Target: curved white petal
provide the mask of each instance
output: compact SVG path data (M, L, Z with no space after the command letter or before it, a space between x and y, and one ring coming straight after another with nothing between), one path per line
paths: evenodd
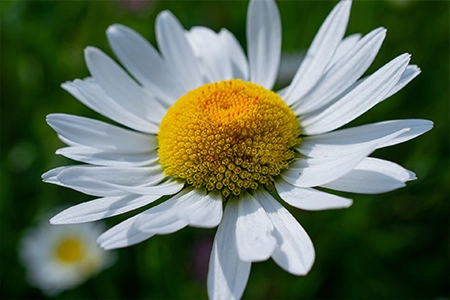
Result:
M408 65L402 75L400 79L397 83L391 90L384 98L383 100L389 98L400 90L405 86L412 80L417 76L419 75L421 71L419 67L416 65Z
M185 91L181 87L178 74L172 71L163 60L157 51L148 41L135 31L125 26L118 24L114 24L107 29L107 35L109 43L114 53L129 72L157 98L163 102L166 106L171 106L177 99L183 95Z
M154 185L161 181L165 178L162 167L159 164L154 166L148 167L125 168L109 167L101 167L86 165L82 165L72 166L58 175L58 179L71 177L78 178L85 178L97 181L102 181L125 186L133 186Z
M100 150L89 147L81 146L64 147L57 150L56 154L62 155L68 158L78 161L90 164L102 166L121 167L136 167L147 166L159 160L159 158L156 151L151 151L148 153L120 153Z
M207 283L208 289L208 297L212 300L226 300L231 299L236 300L241 298L246 287L251 267L251 263L241 261L237 253L236 236L236 220L238 216L238 210L237 205L226 205L223 217L216 234L213 245L209 263L209 267Z
M99 246L107 250L126 247L139 243L153 236L153 233L143 232L139 230L135 227L135 223L142 213L141 213L126 220L111 228L98 237L97 242Z
M280 175L286 181L298 187L312 187L322 185L337 179L350 171L362 160L377 148L409 130L408 128L407 128L386 136L385 137L361 144L357 144L352 147L342 147L346 152L340 156L334 156L326 155L321 157L305 158L301 158Z
M363 160L352 170L348 173L334 181L328 183L322 186L330 189L348 192L364 194L376 194L391 191L405 186L405 182L416 179L415 174L394 163L379 159L369 157Z
M290 213L280 203L274 199L267 193L263 191L255 195L274 225L274 230L273 234L277 241L277 246L272 256L275 262L281 267L288 272L295 275L306 275L313 265L315 257L315 251L311 240L306 232Z
M183 183L179 183L174 181L170 181L158 184L163 180L165 175L162 172L160 166L152 167L130 168L124 168L88 166L71 166L64 169L56 175L57 179L61 185L77 190L86 194L97 196L116 196L125 195L131 193L137 194L158 195L163 195L174 194L183 188Z
M85 50L85 58L88 68L94 79L105 92L109 96L122 105L126 109L138 116L151 122L158 125L164 116L167 109L147 93L120 67L108 56L98 49L93 47L87 47Z
M296 104L295 108L293 109L296 114L305 114L321 107L329 103L348 88L360 78L372 63L381 46L386 34L386 29L382 28L378 28L368 34L361 39L350 49L323 75L314 88L299 101Z
M142 213L136 221L135 225L138 230L145 232L157 234L167 234L172 233L185 227L189 224L178 217L175 206L176 202L176 198L178 195Z
M251 0L247 12L247 33L248 54L250 73L250 81L257 84L261 85L267 89L271 90L275 82L277 75L279 66L281 49L281 23L278 9L274 0Z
M421 73L421 72L420 68L416 65L408 65L404 71L402 75L398 81L394 86L380 101L380 102L385 100L393 95L399 91L411 81ZM370 77L364 77L357 81L352 87L356 87L364 81Z
M360 39L361 38L361 34L357 33L358 34L353 34L346 37L339 43L338 47L337 47L332 59L328 65L327 66L325 72L327 71L339 61L347 52L351 50Z
M384 99L385 95L387 95L399 80L409 62L410 58L410 54L404 54L399 56L384 66L365 80L352 89L339 99L327 107L318 111L312 112L301 117L301 124L303 127L303 132L308 135L312 135L319 134L331 131L344 125L356 118L371 108Z
M57 175L63 171L71 167L69 166L61 166L63 167L58 167L50 170L44 173L41 177L44 182L49 183L56 184L62 186L64 186L64 184L63 184L58 180Z
M226 49L231 60L233 78L240 78L244 80L244 81L248 81L249 75L249 68L247 59L243 50L241 46L234 35L226 29L222 28L218 35Z
M58 134L74 143L98 149L122 152L135 153L143 153L157 148L157 141L155 136L143 134L118 127L107 123L92 119L73 115L63 114L51 114L47 116L47 122Z
M184 34L184 29L176 17L170 11L164 11L157 15L156 24L156 37L160 51L167 63L175 73L177 73L183 85L184 93L185 93L203 84L201 74L194 53L189 44Z
M84 146L82 146L79 144L67 139L64 137L58 134L57 133L58 138L65 144L69 146L78 147L84 147L93 149L95 149L90 147ZM96 150L98 150L97 148ZM100 149L99 151L101 151Z
M177 192L183 188L184 184L174 181L168 181L157 185L147 186L126 186L99 181L91 180L85 178L78 180L71 180L65 177L66 173L63 173L63 179L60 175L58 178L66 186L89 195L98 196L110 196L125 195L131 193L145 195L170 195Z
M161 197L160 195L126 195L124 196L106 197L85 202L71 207L59 213L50 220L50 224L71 224L89 222L95 221L120 214L133 210L151 203Z
M236 222L236 240L238 253L240 260L250 262L267 260L271 256L275 248L276 242L275 238L272 235L273 225L264 210L254 197L249 194L245 194L237 201L229 201L226 205L237 206L238 214Z
M322 76L327 66L331 61L336 49L341 42L346 30L351 8L351 1L340 1L329 14L316 35L302 63L283 98L289 106L297 100L304 96L317 82Z
M391 146L414 138L426 132L432 128L433 124L432 121L416 119L406 119L404 120L393 120L370 124L349 128L314 136L308 136L303 139L301 145L295 149L305 155L310 157L333 156L340 156L353 151L359 147L363 146L376 140L380 140L387 136L404 129L409 129L396 137L381 144L376 148Z
M351 206L353 202L352 200L324 192L322 192L312 188L300 188L290 184L285 181L280 179L274 183L278 193L283 200L292 206L300 209L313 211L335 209L347 208Z
M209 228L217 226L219 224L222 217L222 198L219 194L213 193L209 193L207 194L205 190L195 188L180 197L174 196L177 201L174 208L178 217L186 222L191 226Z
M127 110L127 106L108 96L98 84L90 78L83 80L76 79L74 82L66 82L60 86L67 91L85 105L95 111L115 121L128 127L142 132L155 134L158 133L158 126L142 117L141 114L136 114L133 112Z
M433 127L433 122L428 120L414 119L410 119L408 120L404 120L409 122L408 126L409 130L400 135L395 138L380 145L378 148L386 147L405 142L418 136L432 129Z
M225 45L219 37L219 35L209 28L197 26L192 28L185 33L188 41L193 49L195 55L200 62L203 68L208 82L214 82L231 79L233 78L232 65L230 57Z

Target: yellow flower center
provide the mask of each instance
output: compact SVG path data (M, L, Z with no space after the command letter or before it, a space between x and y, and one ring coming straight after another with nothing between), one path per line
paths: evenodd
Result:
M300 132L299 123L292 111L277 94L256 84L235 79L204 85L185 94L170 108L160 124L158 136L158 154L165 173L176 178L185 179L188 184L198 188L203 187L210 191L219 191L226 197L232 194L237 196L243 191L269 185L274 182L274 178L294 160L295 152L290 148L300 143Z
M64 263L74 263L83 259L84 253L83 245L81 241L77 238L68 238L63 240L57 245L56 252L56 256L58 260Z

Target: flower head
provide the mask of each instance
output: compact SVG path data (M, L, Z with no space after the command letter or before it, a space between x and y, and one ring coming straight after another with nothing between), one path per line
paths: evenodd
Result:
M247 18L248 58L232 34L224 28L218 33L204 27L195 27L186 31L172 14L164 10L156 19L156 34L159 52L136 32L122 25L114 25L107 29L108 40L114 52L128 73L100 50L88 47L84 54L92 77L63 84L64 88L86 105L129 129L77 116L58 114L48 115L48 121L68 147L60 149L56 153L89 164L56 168L43 175L44 181L68 187L99 198L67 209L50 220L55 224L89 222L123 213L149 204L167 195L167 200L117 225L100 236L97 242L106 249L130 246L158 234L168 234L186 226L213 227L219 225L211 253L208 278L208 293L211 299L241 298L253 263L271 258L288 273L306 275L314 262L314 250L311 240L297 221L272 195L277 194L287 203L300 209L315 210L349 207L353 200L315 189L319 187L357 193L381 193L403 187L406 181L415 179L415 175L397 164L368 156L377 149L407 141L431 129L432 122L424 120L394 120L345 129L339 129L402 88L421 72L417 66L409 64L410 54L402 54L368 77L361 78L373 61L386 34L385 28L378 28L363 36L356 34L344 38L352 2L344 0L338 3L323 23L290 84L276 93L272 91L280 62L281 24L277 6L273 0L250 1Z
M21 243L20 253L23 263L27 270L27 273L30 283L38 287L47 295L55 295L67 289L72 288L80 284L112 263L113 258L113 254L102 249L96 244L97 237L102 232L103 228L97 224L80 224L60 226L52 226L46 221L40 225L27 231Z

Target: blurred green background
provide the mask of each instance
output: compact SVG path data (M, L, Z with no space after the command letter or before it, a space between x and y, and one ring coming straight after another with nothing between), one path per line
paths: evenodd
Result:
M315 265L307 277L297 277L284 272L272 261L253 264L244 299L413 299L449 299L449 3L444 1L358 1L354 2L347 34L359 32L366 33L379 26L387 27L388 33L380 52L368 73L372 72L399 54L406 52L413 54L411 63L421 66L422 74L404 89L350 124L354 125L398 118L421 118L433 120L436 125L432 131L412 141L376 152L374 156L392 160L414 171L419 179L409 183L406 188L382 195L345 195L356 200L350 209L318 212L307 212L289 208L313 239L317 255ZM62 82L89 76L83 58L83 49L90 44L111 55L104 32L112 23L120 23L135 29L155 45L154 19L161 10L170 9L187 29L195 25L209 26L215 30L225 27L235 34L244 47L247 1L166 1L138 2L130 1L1 1L1 169L0 212L1 232L0 299L34 299L45 298L39 290L28 285L25 279L25 270L18 260L17 251L23 230L36 224L40 216L56 207L69 206L92 198L66 188L41 183L40 175L51 168L73 163L53 153L63 145L44 120L48 113L62 112L104 119L84 106L59 87ZM120 250L117 263L79 287L60 294L59 299L206 299L205 266L193 257L208 258L208 249L215 230L188 228L174 234L155 237L136 246ZM332 1L278 1L283 27L283 51L293 51L307 48L323 20L336 2ZM106 220L110 227L132 215L132 213Z

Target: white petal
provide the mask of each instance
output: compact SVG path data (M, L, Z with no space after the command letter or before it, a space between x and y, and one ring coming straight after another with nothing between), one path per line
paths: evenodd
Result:
M229 201L226 205L236 206L238 211L238 216L236 222L236 240L238 253L240 260L250 262L267 260L271 256L275 248L276 242L275 238L271 234L273 230L273 225L261 205L250 194L245 194L237 201Z
M207 284L208 286L208 295L209 299L214 300L240 299L242 296L246 287L251 267L251 263L241 261L237 253L236 236L236 220L238 216L238 210L236 205L226 205L224 215L216 233L209 262L209 268Z
M331 194L319 191L312 188L302 188L296 187L280 179L275 182L276 189L282 199L292 206L300 209L313 211L333 209L347 208L351 206L353 202L352 200Z
M386 94L380 102L385 100L390 97L396 93L400 90L416 77L418 75L422 72L421 71L419 67L415 65L408 65L402 75L398 82L395 85L388 94ZM364 77L356 82L353 86L355 87L367 79L369 77Z
M160 51L173 71L177 73L183 85L184 93L185 93L203 84L202 77L193 52L184 34L184 29L176 17L170 11L163 11L157 16L156 23L156 37Z
M175 196L172 198L177 198L177 202L174 208L179 218L187 222L191 226L209 228L215 227L219 224L222 217L222 199L220 195L213 193L207 194L205 190L195 188L178 198Z
M156 149L157 145L156 137L132 131L93 119L65 114L51 114L47 116L47 122L56 132L67 140L77 144L99 149L122 152L141 153Z
M290 87L291 86L287 86L277 91L277 94L283 99L285 99L285 96L288 91Z
M157 234L167 234L172 233L181 229L187 226L189 224L187 222L178 217L175 206L176 202L176 196L156 206L151 208L140 215L135 224L136 228L141 231L146 232Z
M393 139L380 145L378 148L386 147L405 142L418 136L432 129L433 127L433 122L428 120L415 119L412 119L408 120L401 120L409 123L408 124L409 131L407 131ZM390 121L393 122L395 121Z
M107 37L112 49L121 62L134 77L167 106L171 106L175 101L185 93L181 86L178 74L169 69L166 62L164 62L155 48L150 43L134 30L119 24L116 24L109 27L107 31Z
M340 156L346 153L353 152L356 146L363 146L376 140L382 139L386 136L390 135L403 129L409 129L396 137L378 146L378 148L398 144L414 138L424 133L432 128L432 122L425 120L409 119L397 120L387 121L354 127L314 136L310 136L303 138L301 145L295 149L299 152L310 157L331 156Z
M240 78L244 80L244 81L248 81L249 73L249 68L246 56L241 46L234 35L226 29L222 28L219 33L219 37L222 41L223 45L224 44L229 56L231 59L232 66L233 78Z
M70 167L68 166L64 166L62 167L58 167L50 170L43 174L41 177L44 182L49 183L55 184L63 186L65 186L58 180L57 175L60 173L64 170L68 169Z
M158 132L158 126L143 118L140 114L138 115L134 114L134 112L127 110L126 106L110 97L91 79L83 80L76 79L75 81L62 84L61 87L70 93L82 103L93 110L113 120L130 128L143 132L156 134Z
M259 192L255 196L264 209L274 225L275 228L273 234L277 241L277 246L272 256L275 262L281 267L288 272L295 275L306 275L313 265L315 257L315 251L311 240L306 232L290 213L280 203L274 199L266 192Z
M151 203L159 198L159 195L125 195L127 196L106 197L82 203L71 207L59 213L50 220L50 224L71 224L89 222L95 221L120 214L133 210Z
M74 160L94 165L118 167L136 167L147 166L159 160L159 158L156 151L152 151L148 153L120 153L105 151L83 146L74 146L58 149L55 153Z
M250 81L263 86L267 89L271 90L275 82L279 66L281 49L281 23L278 9L274 0L251 0L247 12L247 34L248 54L250 70Z
M385 96L383 100L388 98L396 93L400 90L405 86L418 75L419 75L421 71L419 67L415 65L408 65L397 84L393 87L389 93Z
M99 196L116 196L125 195L131 193L153 195L165 195L177 193L183 187L182 183L169 181L155 185L163 180L165 175L161 172L161 167L124 168L83 166L71 166L61 171L56 177L62 185L90 195Z
M323 76L318 82L316 86L296 104L294 111L297 114L305 114L321 107L327 104L342 93L360 78L372 63L381 46L386 34L386 29L382 28L378 28L369 33L356 43L356 45L352 48L335 63Z
M351 50L360 39L361 38L361 34L353 34L344 38L339 44L335 52L331 61L326 68L326 69L325 73L327 71L343 57L347 52Z
M340 1L334 8L321 26L310 47L288 90L284 96L284 99L288 105L290 105L307 93L308 93L321 77L332 58L345 33L350 13L351 1Z
M405 186L405 182L416 179L415 174L396 164L388 161L374 158L366 158L348 173L334 181L328 183L322 186L330 189L349 192L367 194L374 194L388 192Z
M410 59L410 54L403 54L393 60L384 66L365 80L352 89L334 103L320 111L316 111L301 117L301 123L303 127L303 132L308 135L320 134L331 131L344 125L356 118L380 102L390 91L398 81L403 73Z
M232 79L233 77L231 60L225 45L216 33L209 28L196 26L186 32L186 36L193 50L195 55L202 65L204 69L207 80L207 82L216 82L218 81Z
M357 144L352 147L342 147L346 152L340 156L331 156L327 155L322 157L306 158L301 158L291 166L285 172L281 173L281 177L286 181L298 187L312 187L322 185L337 179L350 171L362 160L381 145L386 143L410 129L404 129L384 137L373 141L361 144Z
M165 178L162 167L158 164L157 165L149 167L126 168L104 167L98 167L86 165L72 166L63 172L58 174L58 178L73 176L79 178L83 177L97 181L102 181L125 186L133 186L154 185L161 181Z
M88 68L94 79L105 92L108 96L112 98L125 108L134 114L153 123L158 125L166 113L166 109L146 92L120 67L109 57L101 51L93 47L87 47L85 50L85 58Z
M91 148L89 147L84 146L80 146L80 144L79 144L67 139L64 137L58 134L57 133L58 138L65 144L70 146L79 147L77 146L82 147ZM92 149L94 149L93 147ZM100 149L99 151L101 151Z
M137 219L143 213L141 213L124 221L105 232L96 240L99 246L103 248L108 250L130 246L141 242L153 236L153 233L143 232L139 230L135 227L135 223Z

